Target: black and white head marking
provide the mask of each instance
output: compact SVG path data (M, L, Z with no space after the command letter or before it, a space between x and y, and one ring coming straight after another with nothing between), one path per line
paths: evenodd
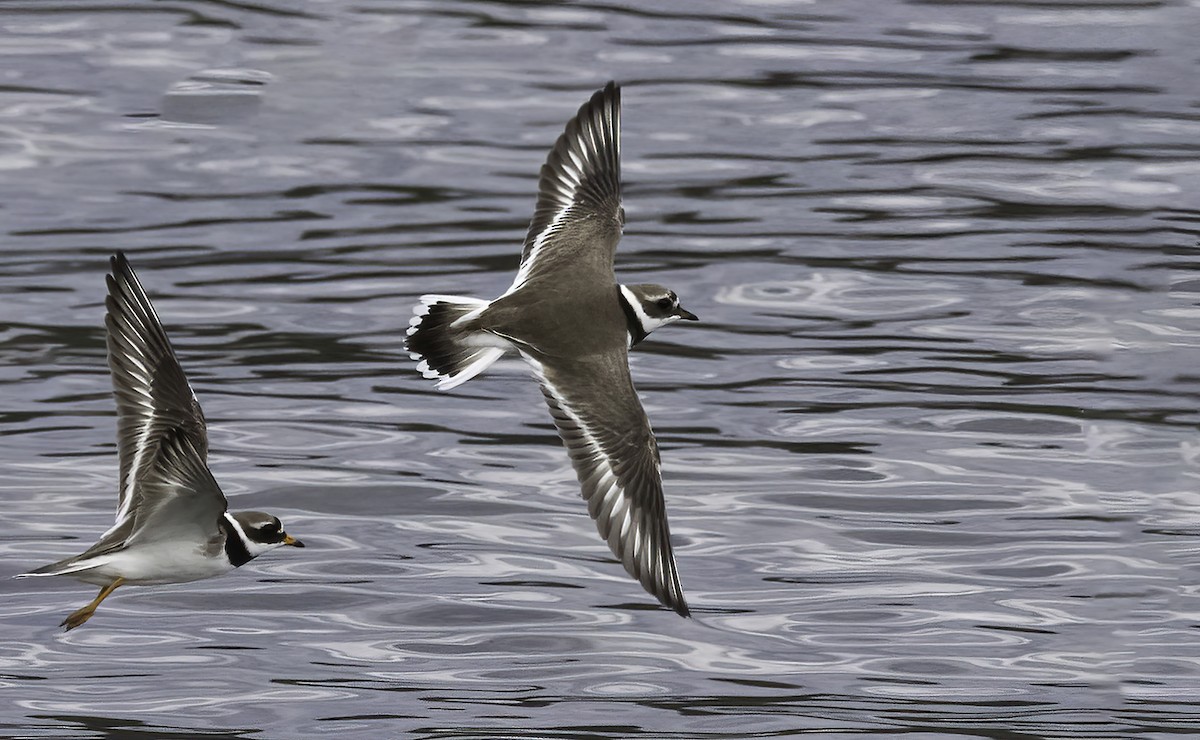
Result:
M225 552L234 566L241 566L250 560L278 547L285 545L304 547L303 543L289 536L283 529L282 524L278 518L266 513L254 511L232 513L227 512L223 515L222 528L226 534Z
M630 286L620 285L620 301L628 323L629 347L635 346L656 329L682 319L697 320L695 315L681 307L677 296L674 292L662 286L653 284L639 284Z

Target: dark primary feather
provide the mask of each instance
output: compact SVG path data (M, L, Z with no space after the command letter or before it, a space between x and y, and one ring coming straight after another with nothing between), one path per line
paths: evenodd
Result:
M542 363L543 391L552 417L570 457L597 528L626 569L651 594L684 617L690 613L683 594L672 549L663 493L658 447L647 418L632 384L624 348L601 357L592 357L583 362L554 360L553 367ZM615 480L615 489L606 497L611 475ZM589 406L582 398L599 399L595 407Z
M541 236L545 248L552 248L556 237L563 232L570 232L571 226L591 220L598 221L603 228L598 232L607 243L607 259L610 267L624 219L621 208L620 177L620 89L610 81L603 90L596 92L567 125L541 169L538 198L522 253L522 273L529 271L528 263ZM566 209L570 215L554 226L555 220ZM545 256L538 250L538 262Z
M118 411L118 431L120 466L119 514L132 508L139 493L135 482L154 465L164 439L173 435L185 437L203 461L207 454L207 440L204 416L149 299L124 255L119 253L111 259L111 273L107 278L106 317L108 356Z

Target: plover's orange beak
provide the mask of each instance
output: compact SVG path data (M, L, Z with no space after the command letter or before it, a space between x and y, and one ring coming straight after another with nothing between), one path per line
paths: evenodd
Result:
M697 321L699 320L697 316L689 311L686 310L680 307L675 311L675 315L681 319L693 321Z
M289 535L285 535L283 542L284 546L285 545L302 548L305 547L303 542Z

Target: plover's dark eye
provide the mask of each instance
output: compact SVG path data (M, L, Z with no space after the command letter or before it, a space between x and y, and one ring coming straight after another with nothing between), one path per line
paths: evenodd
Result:
M660 308L665 309L671 309L673 302L670 298L663 298L656 301L656 305Z

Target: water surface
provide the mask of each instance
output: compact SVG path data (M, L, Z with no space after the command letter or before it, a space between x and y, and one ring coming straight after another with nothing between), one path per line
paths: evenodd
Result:
M1200 672L1196 543L1199 503L1200 127L1193 2L703 2L660 4L129 2L12 2L0 18L0 386L0 502L0 735L31 738L310 737L746 738L821 732L824 737L1162 737L1195 731ZM447 395L419 377L401 346L412 302L426 291L493 297L511 282L545 152L578 106L610 77L623 83L626 234L617 259L621 279L667 283L703 321L658 332L635 353L633 373L659 437L679 570L697 618L685 621L657 607L611 558L593 529L536 387L515 360ZM310 547L272 554L220 580L118 592L86 627L64 635L54 625L93 594L75 582L13 581L5 577L83 549L109 525L116 496L115 413L103 354L103 274L115 249L126 250L154 299L209 419L213 469L236 508L271 509Z

